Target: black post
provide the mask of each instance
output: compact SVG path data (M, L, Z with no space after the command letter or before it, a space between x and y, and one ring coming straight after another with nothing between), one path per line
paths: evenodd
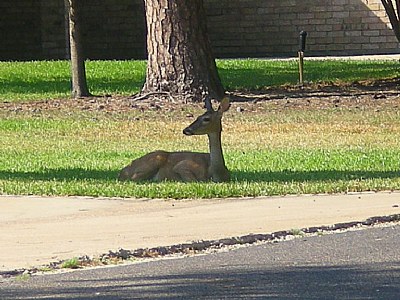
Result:
M307 33L306 31L302 31L300 32L299 43L299 50L303 52L305 52L306 42Z
M300 32L299 41L299 49L298 53L299 61L299 84L301 85L303 84L304 72L304 55L306 44L307 31L302 31Z

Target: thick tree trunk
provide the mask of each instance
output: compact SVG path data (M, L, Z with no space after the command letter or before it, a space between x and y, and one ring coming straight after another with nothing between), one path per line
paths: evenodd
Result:
M80 29L81 27L81 16L80 18L81 10L82 0L68 0L69 6L69 26L70 46L71 62L72 84L72 95L74 98L79 97L83 97L91 95L88 90L86 77L85 64L85 58L83 53L81 35Z
M164 0L145 0L147 27L147 37L148 63L145 83L142 92L167 92L173 95L179 95L195 102L202 101L209 97L221 99L224 92L217 70L207 33L205 14L202 0L184 0L180 1Z

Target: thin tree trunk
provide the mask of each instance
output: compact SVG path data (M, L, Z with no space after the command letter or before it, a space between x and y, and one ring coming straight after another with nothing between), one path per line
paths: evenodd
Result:
M395 0L396 5L396 9L393 4L392 0L381 0L389 19L393 29L398 41L400 42L400 0Z
M88 89L87 85L85 65L85 58L83 52L81 34L81 16L80 18L81 10L82 0L68 0L69 4L69 28L70 46L71 62L72 84L72 94L73 98L90 96L91 95Z
M203 0L184 0L180 1L164 0L145 0L147 27L147 39L148 61L146 76L146 81L143 88L143 92L167 92L173 95L180 95L196 103L210 97L221 99L224 94L224 90L219 77L207 32Z

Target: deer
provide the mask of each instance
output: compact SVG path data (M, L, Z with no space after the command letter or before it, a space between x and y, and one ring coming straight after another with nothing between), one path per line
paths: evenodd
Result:
M224 182L230 180L230 173L225 164L221 141L222 124L221 120L223 115L230 107L230 102L228 97L224 97L220 102L218 109L214 110L210 100L206 105L207 109L205 113L199 116L196 120L183 130L183 134L188 136L197 135L207 135L209 143L209 153L190 152L186 151L178 152L170 152L159 150L147 154L134 160L120 171L118 180L128 180L136 182L145 181L153 181L157 182L166 181L181 181L186 182L203 181Z

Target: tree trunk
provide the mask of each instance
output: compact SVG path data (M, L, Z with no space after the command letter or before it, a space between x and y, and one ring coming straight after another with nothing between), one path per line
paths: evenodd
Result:
M398 41L400 42L400 0L395 0L396 5L396 9L394 6L392 0L381 0L389 19L392 26L392 28L396 36Z
M80 33L81 25L81 10L82 0L68 0L69 4L69 26L70 46L71 62L72 84L72 94L73 98L90 96L90 94L87 85L85 66L85 58L83 52L81 36L81 31Z
M221 99L224 92L217 70L206 28L206 17L202 0L184 0L180 1L164 0L145 0L147 27L147 39L148 61L146 76L146 81L143 88L143 92L167 92L174 96L183 96L187 99L194 102L202 101L209 97Z

